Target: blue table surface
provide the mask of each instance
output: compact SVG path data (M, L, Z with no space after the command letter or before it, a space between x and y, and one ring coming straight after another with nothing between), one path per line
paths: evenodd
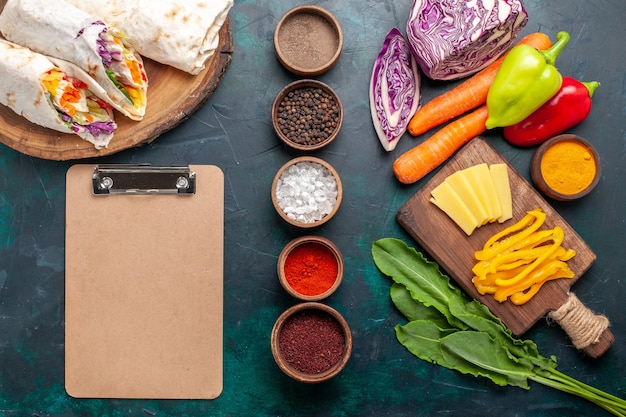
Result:
M381 148L372 126L368 97L368 85L373 63L387 32L395 25L404 31L411 4L410 0L316 1L334 13L342 25L345 41L342 55L334 68L317 78L335 88L345 107L345 121L337 141L314 154L328 161L340 172L344 187L344 201L336 217L313 233L331 238L344 253L346 269L343 285L326 302L342 312L351 325L354 338L353 356L345 370L330 382L312 385L297 383L281 373L272 358L269 342L271 328L278 315L296 302L281 289L275 273L279 251L292 238L312 231L295 230L278 217L271 204L270 185L277 168L298 153L286 149L277 139L270 122L270 107L278 91L297 77L282 69L273 52L273 31L278 20L295 2L237 0L230 13L234 42L233 60L222 82L204 106L183 123L150 144L89 162L172 164L215 164L225 173L224 362L224 390L218 398L210 401L98 399L73 399L64 390L64 259L65 171L77 161L59 162L32 158L0 144L0 416L356 416L584 416L609 414L581 399L531 382L531 390L497 386L487 379L462 374L423 361L411 355L395 338L393 327L403 321L389 300L390 280L379 273L371 258L371 242L384 237L397 237L416 247L417 243L396 223L395 212L427 179L406 187L395 180L391 167L395 158L422 140L405 135L394 152L387 153ZM594 386L626 399L625 245L626 241L626 136L623 129L626 112L626 86L624 50L626 1L621 0L525 0L529 20L523 34L541 30L554 40L558 31L569 31L572 40L556 62L562 73L582 80L600 80L589 119L569 130L594 142L602 158L602 178L593 193L578 202L552 204L597 254L597 261L572 289L587 307L610 318L615 343L602 357L593 360L575 349L561 327L542 318L523 336L536 342L542 354L556 356L559 370ZM505 142L499 129L485 135L527 180L533 149L516 148ZM456 82L436 82L422 78L423 102L450 88Z

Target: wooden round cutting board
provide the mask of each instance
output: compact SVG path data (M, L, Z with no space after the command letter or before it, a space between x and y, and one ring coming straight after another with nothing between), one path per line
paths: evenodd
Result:
M134 121L115 111L115 119L118 127L108 147L98 150L90 143L74 135L61 133L35 125L5 106L0 106L0 142L22 153L43 159L58 160L68 160L97 157L112 154L133 147L149 143L165 132L173 128L185 120L207 101L219 84L232 59L233 43L230 21L227 18L219 33L219 45L215 54L207 61L205 69L197 75L192 75L169 66L144 58L144 64L149 81L146 113L142 121ZM1 1L0 10L6 2Z

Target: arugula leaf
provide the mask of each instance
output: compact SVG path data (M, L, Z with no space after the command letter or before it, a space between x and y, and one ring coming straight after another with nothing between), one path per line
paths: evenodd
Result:
M471 329L487 333L490 337L494 339L511 354L520 357L524 357L531 358L535 364L545 367L555 368L557 364L555 359L543 357L539 352L536 344L531 340L522 340L515 338L510 330L483 304L476 300L470 300L468 296L465 304L453 302L450 306L450 311Z
M390 295L393 302L396 307L409 321L421 319L422 320L427 320L432 322L441 328L448 328L450 326L447 320L438 310L433 307L425 305L412 298L410 293L404 285L395 282L391 284Z
M511 385L526 389L530 389L528 378L534 375L532 362L525 358L516 358L508 354L507 349L484 332L468 331L461 331L449 335L441 339L442 350L448 362L452 365L451 369L455 369L463 373L469 373L475 376L489 377L493 382L501 386Z
M414 355L423 360L450 368L442 350L440 340L444 337L459 330L453 329L449 329L445 330L440 328L432 322L425 320L414 320L404 325L397 325L395 328L397 340L410 351Z
M463 297L459 289L451 286L449 281L440 279L441 274L438 264L426 260L422 254L409 247L403 242L396 239L388 238L375 241L372 247L372 254L375 262L380 271L390 277L396 282L405 286L410 292L412 297L427 306L432 306L442 313L450 324L461 329L467 327L449 311L450 298Z

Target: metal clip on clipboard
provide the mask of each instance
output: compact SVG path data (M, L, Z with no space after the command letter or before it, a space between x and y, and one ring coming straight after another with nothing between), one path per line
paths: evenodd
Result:
M94 195L123 194L165 194L194 195L196 187L196 175L189 167L138 165L99 165L94 168L92 180Z

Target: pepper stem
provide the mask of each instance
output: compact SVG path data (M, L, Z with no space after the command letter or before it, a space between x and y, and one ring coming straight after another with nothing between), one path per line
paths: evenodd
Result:
M545 51L541 51L545 58L547 63L551 65L555 65L556 59L568 43L570 39L569 32L562 31L557 33L557 42L549 49Z
M600 83L596 81L593 81L589 82L581 82L587 89L589 93L589 97L591 98L596 89L600 86Z

